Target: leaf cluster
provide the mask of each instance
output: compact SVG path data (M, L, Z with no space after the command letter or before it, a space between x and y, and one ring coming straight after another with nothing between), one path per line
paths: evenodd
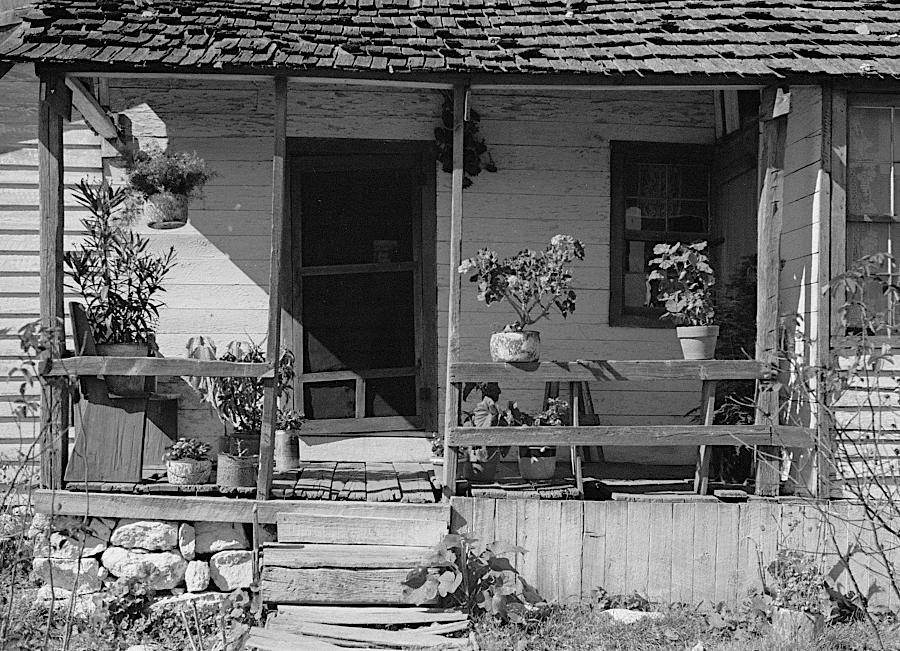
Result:
M84 242L76 245L74 250L64 253L64 265L72 286L85 299L87 316L96 344L146 342L156 330L160 309L164 304L155 297L165 291L163 281L174 265L175 252L173 246L164 255L147 251L148 240L133 232L123 229L115 216L116 211L126 198L125 192L82 180L75 192L75 200L89 209L90 215L81 221L87 233Z
M825 575L815 560L813 555L797 550L780 548L776 557L767 567L766 571L770 579L764 582L764 593L772 597L773 606L813 613L825 613L828 599L825 589Z
M475 110L470 110L469 117L464 124L463 149L463 189L472 186L472 177L479 175L484 170L492 173L497 172L497 168L479 131L480 116ZM437 159L445 173L453 173L453 137L454 115L454 100L452 91L444 91L444 101L442 106L441 115L442 126L436 127L434 131L437 154Z
M166 152L159 149L153 149L149 151L137 151L126 158L126 169L128 181L131 190L144 198L163 192L190 197L199 196L203 186L213 175L208 171L205 161L194 152Z
M61 323L57 326L49 327L37 320L25 324L18 331L20 347L24 355L21 359L19 365L11 367L8 374L10 378L21 378L17 395L12 400L14 416L20 420L39 415L41 407L41 398L30 390L37 386L44 386L45 381L39 373L38 364L45 359L60 359L60 343L64 338L64 329Z
M576 293L570 288L572 276L568 265L576 259L584 260L584 247L580 241L568 235L555 235L544 251L540 252L525 250L501 261L496 253L486 248L480 250L477 255L462 262L458 271L463 274L472 273L469 281L478 283L478 299L488 305L505 300L512 306L518 317L517 321L506 326L505 331L521 331L543 318L548 318L554 306L564 318L575 309Z
M714 272L705 253L708 242L702 241L689 244L679 242L672 244L662 243L656 244L653 251L656 257L649 262L651 272L648 277L648 282L658 282L658 299L664 303L666 311L662 318L672 318L677 325L696 326L712 325L715 316L714 298L711 289L715 282Z
M527 583L513 566L507 556L526 553L523 548L496 541L487 545L481 553L476 550L476 539L460 534L449 534L435 547L433 555L409 572L404 582L404 597L418 605L430 602L439 597L445 601L461 607L471 615L482 612L501 621L523 622L526 613L546 604L534 588Z
M167 447L163 457L165 461L174 460L196 460L200 461L208 459L209 452L211 451L211 446L195 438L188 438L180 437L175 443Z

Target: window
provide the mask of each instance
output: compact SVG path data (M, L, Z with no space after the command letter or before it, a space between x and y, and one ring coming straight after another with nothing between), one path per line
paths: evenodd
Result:
M847 260L849 264L869 254L887 253L894 257L885 264L883 279L897 284L900 273L896 265L900 257L900 161L900 97L885 95L861 95L851 95L848 116L847 213L846 248ZM892 295L884 295L876 282L864 289L864 300L870 315L883 312L888 331L895 332L898 325L898 306L888 304L893 301ZM849 314L851 329L854 329L853 316Z
M610 326L669 327L670 322L658 319L664 310L657 304L654 287L648 283L647 278L655 244L665 242L709 240L711 227L710 178L711 149L700 145L635 142L612 142L611 155Z

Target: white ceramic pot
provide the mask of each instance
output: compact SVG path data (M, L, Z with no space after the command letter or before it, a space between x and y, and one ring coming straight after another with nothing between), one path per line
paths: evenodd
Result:
M275 429L274 438L274 451L275 471L280 472L295 469L299 467L299 444L298 437L295 431Z
M143 206L144 217L149 227L156 229L171 229L183 227L188 222L188 197L167 192L162 192L150 196L145 199Z
M167 460L166 464L168 483L175 485L184 485L205 484L209 479L213 462L207 459L202 460L190 459L179 459L177 460Z
M719 333L719 326L684 326L675 328L682 348L684 360L705 360L714 358L717 338Z
M106 375L105 379L109 393L119 396L139 396L146 394L146 376L122 376ZM149 355L149 346L145 343L108 343L96 345L97 354L101 356L145 358Z
M518 331L493 333L490 340L490 349L491 357L494 362L520 363L535 362L539 360L541 349L540 334L536 331Z

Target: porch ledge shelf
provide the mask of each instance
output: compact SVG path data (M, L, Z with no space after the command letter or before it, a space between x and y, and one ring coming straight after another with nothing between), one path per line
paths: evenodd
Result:
M43 362L39 373L46 377L63 376L87 376L108 375L131 376L184 376L207 377L245 377L263 379L274 377L273 365L269 363L248 363L175 358L79 356Z
M662 446L681 445L690 446L713 445L770 445L788 447L812 447L815 439L815 430L803 427L752 425L655 425L657 426L497 427L485 428L463 427L449 428L448 444L452 446L504 446L517 445L540 446Z
M510 382L514 381L569 382L642 381L667 380L772 380L776 372L764 362L752 360L661 360L578 360L571 362L552 361L528 363L455 363L450 366L449 381L454 383L465 382Z

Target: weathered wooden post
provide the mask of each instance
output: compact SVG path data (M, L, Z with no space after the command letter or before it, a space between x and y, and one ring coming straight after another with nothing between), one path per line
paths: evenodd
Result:
M777 365L779 301L779 288L781 265L780 243L783 223L783 186L788 107L778 103L778 89L771 87L764 91L760 112L758 239L757 333L756 358L768 364ZM778 496L780 482L780 449L772 446L757 446L756 495ZM779 392L769 384L761 384L758 394L756 425L779 425Z
M459 323L462 279L458 271L461 260L462 245L464 129L466 104L468 97L468 86L458 85L454 87L453 164L451 198L450 259L449 263L450 273L445 409L444 436L444 498L449 499L455 492L456 481L457 451L447 443L450 429L458 425L458 416L461 397L459 387L451 383L451 365L459 361L460 345Z
M276 108L272 187L273 196L272 211L272 236L270 270L267 348L266 359L274 367L274 374L264 381L264 399L257 488L257 499L263 500L268 499L271 487L274 459L274 434L278 412L277 395L277 371L280 354L281 330L281 287L285 230L286 166L287 94L287 77L281 76L275 78L275 104Z
M65 346L65 330L63 297L64 199L63 170L63 119L71 118L71 94L61 76L43 72L40 76L38 127L40 242L40 320L42 325L59 328L57 342L61 353ZM42 486L61 489L68 451L69 403L65 377L47 378L48 389L42 400L40 428L40 465Z

